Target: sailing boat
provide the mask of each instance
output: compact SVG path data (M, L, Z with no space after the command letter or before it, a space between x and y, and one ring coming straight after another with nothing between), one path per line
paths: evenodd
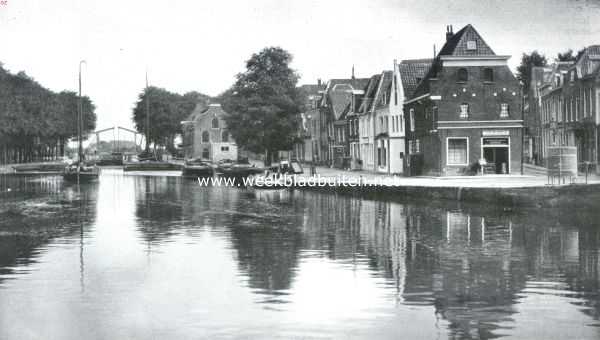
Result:
M85 164L84 159L84 155L82 141L83 120L82 109L81 84L81 65L86 62L83 59L79 64L79 85L78 108L77 126L78 138L78 158L76 162L66 167L62 177L68 181L80 183L81 182L88 182L98 179L99 171L97 167L93 165L91 166Z

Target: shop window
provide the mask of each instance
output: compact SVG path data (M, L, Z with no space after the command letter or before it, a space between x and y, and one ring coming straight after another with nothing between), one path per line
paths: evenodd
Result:
M466 68L459 68L457 71L457 81L460 82L464 82L468 81L468 72Z
M447 165L468 165L468 138L447 138Z
M207 143L210 142L209 133L208 131L203 131L202 134L202 141L203 143Z

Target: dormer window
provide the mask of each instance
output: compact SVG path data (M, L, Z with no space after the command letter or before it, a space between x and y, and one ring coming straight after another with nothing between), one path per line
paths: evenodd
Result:
M463 68L459 68L457 71L457 81L460 82L464 82L468 81L468 73L467 69Z
M493 69L491 68L484 68L483 71L483 80L486 82L493 82L494 80L494 76Z
M501 118L505 118L509 117L509 105L506 103L502 103L500 106L500 116Z
M467 50L472 51L476 50L477 48L477 46L476 41L467 41Z
M460 104L460 113L459 117L462 118L468 118L469 114L469 104L465 103L461 103L463 104Z

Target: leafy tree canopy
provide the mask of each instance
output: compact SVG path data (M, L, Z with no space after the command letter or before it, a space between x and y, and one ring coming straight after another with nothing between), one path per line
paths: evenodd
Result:
M277 47L268 47L252 55L246 63L246 71L237 75L237 79L231 88L221 95L221 100L224 108L229 114L226 118L228 128L238 145L253 152L260 153L266 152L267 162L270 162L272 155L278 150L289 150L297 139L296 134L298 123L298 115L303 108L304 94L296 87L299 76L290 66L292 55L284 49Z
M536 66L547 66L547 58L542 54L535 50L529 54L523 53L520 64L517 68L518 78L523 82L525 90L528 90L530 85L532 68Z
M190 92L183 95L171 92L165 89L151 86L145 89L139 94L137 102L133 110L133 120L137 130L145 135L146 133L146 115L149 111L149 125L148 136L146 136L146 150L148 150L150 143L157 145L166 146L169 151L174 151L174 145L173 141L176 135L181 133L181 123L194 109L198 103L205 103L210 99L206 95L196 92Z
M564 61L575 61L584 53L585 49L585 47L577 52L575 55L572 49L568 49L567 51L560 53L557 54L556 62L557 61L561 62Z

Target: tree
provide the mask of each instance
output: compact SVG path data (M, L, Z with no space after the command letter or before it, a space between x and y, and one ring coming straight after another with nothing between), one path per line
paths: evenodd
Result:
M231 88L221 95L223 107L229 114L225 119L232 136L240 146L256 153L265 153L266 163L270 164L276 151L281 150L289 150L297 140L295 133L299 124L298 115L302 111L304 100L302 92L296 86L299 78L298 74L289 66L292 60L292 54L278 47L268 47L253 55L246 63L246 71L237 75L236 81Z
M174 140L176 135L181 133L181 123L194 109L198 102L207 102L209 97L203 94L196 92L189 92L182 96L176 93L169 92L165 89L151 86L145 89L139 94L137 103L133 110L133 120L137 130L146 135L146 100L149 100L149 136L146 136L146 151L152 142L155 146L164 146L171 152L175 152Z
M579 50L576 55L573 54L573 50L572 49L568 49L568 50L562 53L558 52L556 60L560 62L567 61L575 61L585 52L585 48L584 48L580 50Z
M536 50L535 50L529 54L523 53L521 60L521 64L517 68L518 78L523 82L525 91L529 90L530 83L531 79L531 72L533 67L538 66L547 66L547 60L545 56L541 54Z
M22 162L53 159L63 154L65 145L68 139L77 135L77 108L78 96L73 92L67 92L55 93L42 86L32 78L22 71L14 75L4 69L0 62L0 122L0 141L2 148L0 155L0 162ZM91 100L87 97L82 97L84 124L84 133L94 130L96 121L95 108Z

